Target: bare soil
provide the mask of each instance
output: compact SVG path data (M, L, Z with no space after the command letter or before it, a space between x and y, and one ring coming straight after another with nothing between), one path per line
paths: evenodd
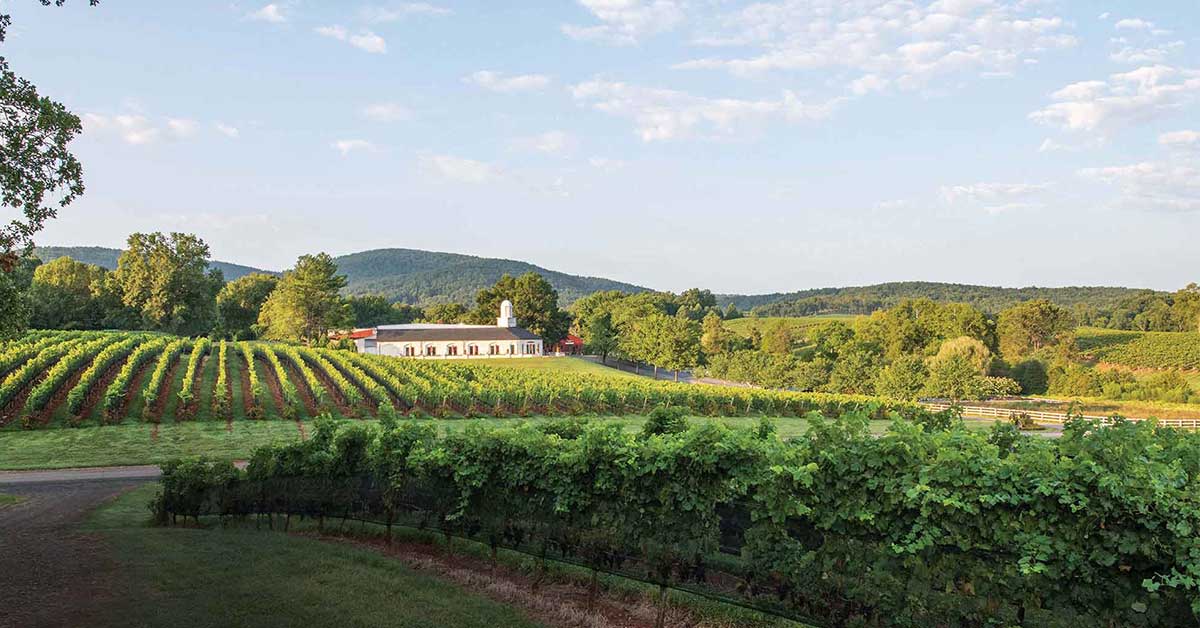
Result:
M352 409L348 402L334 383L328 376L323 369L315 365L309 364L315 375L330 396L331 399L341 415L346 416L351 416Z
M288 377L293 382L309 416L315 416L318 412L318 407L314 392L309 387L303 376L290 360L281 360Z
M39 427L43 427L49 424L57 410L65 401L68 394L77 384L81 378L84 369L77 369L52 395L43 409L35 414L33 418L33 425Z
M178 421L189 419L195 416L199 406L199 391L202 384L203 377L210 355L211 354L207 353L201 357L193 374L192 389L192 399L186 403L181 403L178 407L175 419Z
M113 423L118 423L124 420L128 412L133 399L142 388L143 383L147 375L154 366L154 360L147 360L141 364L130 381L124 397L119 404L116 414L117 420Z
M282 413L285 407L285 401L283 396L281 384L273 368L268 361L260 357L256 357L255 361L260 367L259 372L263 374L263 378L274 401L276 408Z
M168 396L176 376L181 363L184 358L182 353L173 359L160 385L152 407L145 410L145 415L156 423L161 422L164 409L168 400Z
M80 416L81 420L92 415L97 409L98 405L102 402L103 396L123 366L125 360L122 360L110 366L93 385L86 395L80 411Z

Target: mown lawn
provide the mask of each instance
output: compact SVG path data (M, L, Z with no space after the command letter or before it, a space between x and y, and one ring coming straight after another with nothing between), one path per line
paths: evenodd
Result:
M248 529L200 529L147 527L147 504L159 487L150 483L123 496L94 513L86 528L101 535L111 549L121 577L114 584L114 599L105 625L154 627L319 627L485 628L538 626L518 611L447 582L411 570L398 561L368 550L278 533Z
M624 378L638 378L638 376L592 362L581 358L571 357L533 357L529 358L490 358L462 360L457 362L490 366L498 366L539 371L547 371L577 374L591 374Z
M8 470L156 464L175 458L201 455L232 459L247 459L254 449L263 445L293 442L301 437L296 422L279 420L234 420L228 432L223 421L195 421L161 424L155 435L153 425L132 421L118 425L24 431L10 430L0 431L0 469ZM545 421L553 419L536 418L532 419L472 419L448 420L426 419L445 431L460 430L470 425L512 426L522 421ZM807 431L809 423L805 418L772 418L780 435L785 438L798 436ZM591 419L617 422L629 431L640 430L645 420L643 416L591 417ZM755 417L729 418L692 417L694 421L718 421L736 427L753 427L761 420ZM872 421L873 432L881 433L889 426L889 421ZM988 429L988 422L967 422L972 429ZM311 424L306 424L306 433L311 434Z

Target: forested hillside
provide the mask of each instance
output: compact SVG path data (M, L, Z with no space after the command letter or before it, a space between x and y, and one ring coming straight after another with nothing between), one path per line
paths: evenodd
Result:
M346 292L350 294L381 294L393 300L416 304L459 303L473 302L479 290L490 287L505 273L515 277L533 271L543 276L559 293L560 305L565 307L580 298L597 291L614 290L631 293L646 291L644 287L602 278L578 276L545 269L525 262L465 255L397 248L366 251L335 258L339 271L347 276L348 282Z
M50 261L65 256L87 264L93 264L109 270L116 269L117 261L122 251L118 249L105 247L81 246L66 247L56 246L35 247L34 255L44 262ZM268 273L275 274L275 271L268 271L233 263L213 260L208 263L211 268L215 268L221 271L226 281L231 281L252 273Z
M1148 291L1133 288L1113 287L1008 288L932 282L893 282L868 286L837 288L825 288L786 293L759 295L718 295L718 303L722 306L732 303L741 311L751 311L758 316L805 316L830 313L853 314L865 314L894 306L904 299L927 298L937 302L967 303L987 313L996 313L1020 302L1038 299L1046 299L1058 305L1069 307L1081 304L1102 310L1112 310L1123 300Z

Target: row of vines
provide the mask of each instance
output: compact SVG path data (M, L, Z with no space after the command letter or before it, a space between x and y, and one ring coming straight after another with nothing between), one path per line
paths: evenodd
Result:
M156 423L166 420L301 419L324 413L350 418L428 416L445 418L622 414L642 414L657 406L680 407L691 413L716 416L801 415L815 411L833 415L862 410L879 417L920 412L915 405L866 397L743 389L608 377L603 375L529 371L481 365L412 360L272 343L195 340L151 333L115 332L37 331L0 346L0 426L19 424L27 428L124 422L130 419Z
M291 525L293 518L354 518L386 525L417 527L497 548L516 549L544 561L560 559L658 584L663 589L684 588L816 624L834 626L1196 626L1200 610L1200 435L1122 421L1108 428L1084 421L1070 422L1059 440L1022 436L1010 425L997 424L991 432L969 432L949 414L894 424L883 436L870 435L866 414L849 414L836 421L817 420L803 439L785 442L774 434L768 418L756 429L733 429L711 422L690 426L666 409L656 409L642 434L631 434L610 423L570 419L498 429L473 428L439 437L429 423L389 420L376 424L319 422L310 441L257 450L245 472L227 462L192 461L167 465L157 511L163 524L178 518L270 516L271 525Z

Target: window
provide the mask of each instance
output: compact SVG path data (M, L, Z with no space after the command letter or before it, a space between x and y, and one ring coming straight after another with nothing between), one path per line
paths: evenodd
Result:
M515 352L515 346L511 344L510 344L507 349L507 354L512 356Z
M500 350L499 345L495 344L490 344L488 350L488 355L500 355Z
M536 345L533 343L525 343L524 353L527 355L531 355L535 354L536 350Z
M404 348L404 355L407 357L413 357L416 353L415 348L411 345L406 345Z
M456 345L448 345L447 350L447 356L458 356L458 349Z
M437 350L436 346L432 345L428 345L425 349L425 356L437 356Z
M467 346L467 354L473 356L479 355L479 349L477 345L473 344Z

